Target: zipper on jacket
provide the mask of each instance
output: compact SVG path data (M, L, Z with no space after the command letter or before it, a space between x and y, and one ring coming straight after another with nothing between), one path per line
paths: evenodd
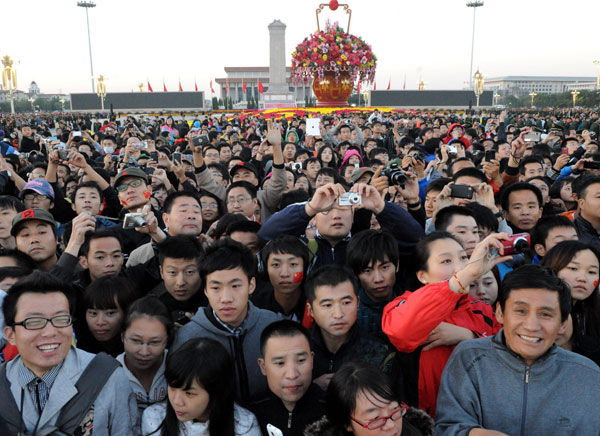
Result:
M523 403L522 409L521 428L520 435L525 436L525 428L527 412L527 402L528 388L530 372L530 366L527 366L526 368L524 380Z
M335 260L335 247L332 247L331 250L332 258L334 262Z
M334 372L333 367L334 369L334 359L330 359L329 364L329 373L330 373Z
M288 412L288 417L287 428L290 429L292 428L292 412Z

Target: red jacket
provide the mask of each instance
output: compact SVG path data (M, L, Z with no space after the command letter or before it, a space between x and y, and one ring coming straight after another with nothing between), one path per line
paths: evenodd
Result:
M383 332L388 336L391 342L400 352L409 353L415 351L442 321L471 330L477 337L492 336L502 328L497 322L491 306L473 299L467 294L457 294L449 289L448 280L440 283L427 285L414 292L407 291L384 307L382 322ZM442 372L455 346L440 346L420 353L419 366L418 395L419 407L434 417L437 398Z
M443 138L443 142L444 144L448 144L452 139L454 139L451 134L453 129L456 127L460 127L462 129L462 133L460 138L457 138L462 142L464 143L466 149L470 148L471 144L469 140L464 137L465 128L459 123L453 123L449 128L447 135Z

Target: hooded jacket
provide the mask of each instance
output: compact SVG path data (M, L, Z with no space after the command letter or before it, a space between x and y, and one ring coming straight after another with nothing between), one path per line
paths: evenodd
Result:
M465 145L465 149L468 149L471 145L469 140L468 139L464 137L465 130L463 126L459 123L453 123L449 128L447 134L443 139L443 143L446 144L453 139L454 139L452 135L451 134L452 130L456 127L460 127L462 131L461 136L456 139L460 139Z
M281 316L269 311L260 309L248 301L248 312L246 318L238 328L239 332L235 334L226 329L215 317L211 307L202 308L198 310L190 322L179 329L171 349L173 352L189 339L200 337L215 339L225 347L234 360L236 383L236 401L242 404L246 404L253 400L258 400L265 397L269 391L266 379L261 372L257 360L261 357L260 350L260 336L264 328L272 322L279 320Z
M505 343L504 331L492 337L466 341L458 345L449 360L443 375L438 399L436 435L444 436L467 435L473 427L499 431L514 436L539 435L560 435L597 436L600 432L600 368L587 358L565 350L554 345L529 367L522 357L510 350Z
M353 149L351 149L346 151L343 159L340 165L340 169L346 164L351 156L358 156L358 157L360 161L360 166L362 167L364 166L364 162L362 157L358 151Z

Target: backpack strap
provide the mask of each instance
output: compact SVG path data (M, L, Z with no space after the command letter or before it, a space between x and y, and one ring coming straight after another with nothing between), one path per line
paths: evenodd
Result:
M96 355L82 373L75 385L78 393L66 403L61 410L56 425L61 431L67 434L72 434L82 422L92 405L110 377L120 365L114 358L102 352Z
M0 407L0 430L1 434L15 434L25 428L21 414L10 389L10 384L7 378L7 363L3 363L0 367L0 398L2 402L2 407Z

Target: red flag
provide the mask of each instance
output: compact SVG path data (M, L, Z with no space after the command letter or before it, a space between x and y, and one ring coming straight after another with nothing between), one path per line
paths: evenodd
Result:
M163 90L164 92L168 92L165 84L164 79L163 80Z
M226 78L226 95L228 95L229 91L228 78Z
M153 90L149 82L150 81L147 81L147 85L148 89L149 92L153 92Z
M406 74L404 77L403 88L404 91L406 88Z
M210 81L210 85L211 93L214 94L215 92L213 88L212 81L212 80Z
M360 86L361 88L360 79L357 86L357 94L360 94Z
M374 82L374 86L373 90L376 90L376 82Z
M244 81L242 77L242 83L243 93L245 96L246 92L246 83L245 85Z
M179 92L183 92L182 85L181 86L181 82L179 79Z
M196 82L196 78L195 80L195 91L198 92L198 87Z
M260 80L258 80L258 87L259 93L263 94L262 93L264 92L264 88Z
M387 90L390 90L391 88L391 77L390 77L387 88Z

